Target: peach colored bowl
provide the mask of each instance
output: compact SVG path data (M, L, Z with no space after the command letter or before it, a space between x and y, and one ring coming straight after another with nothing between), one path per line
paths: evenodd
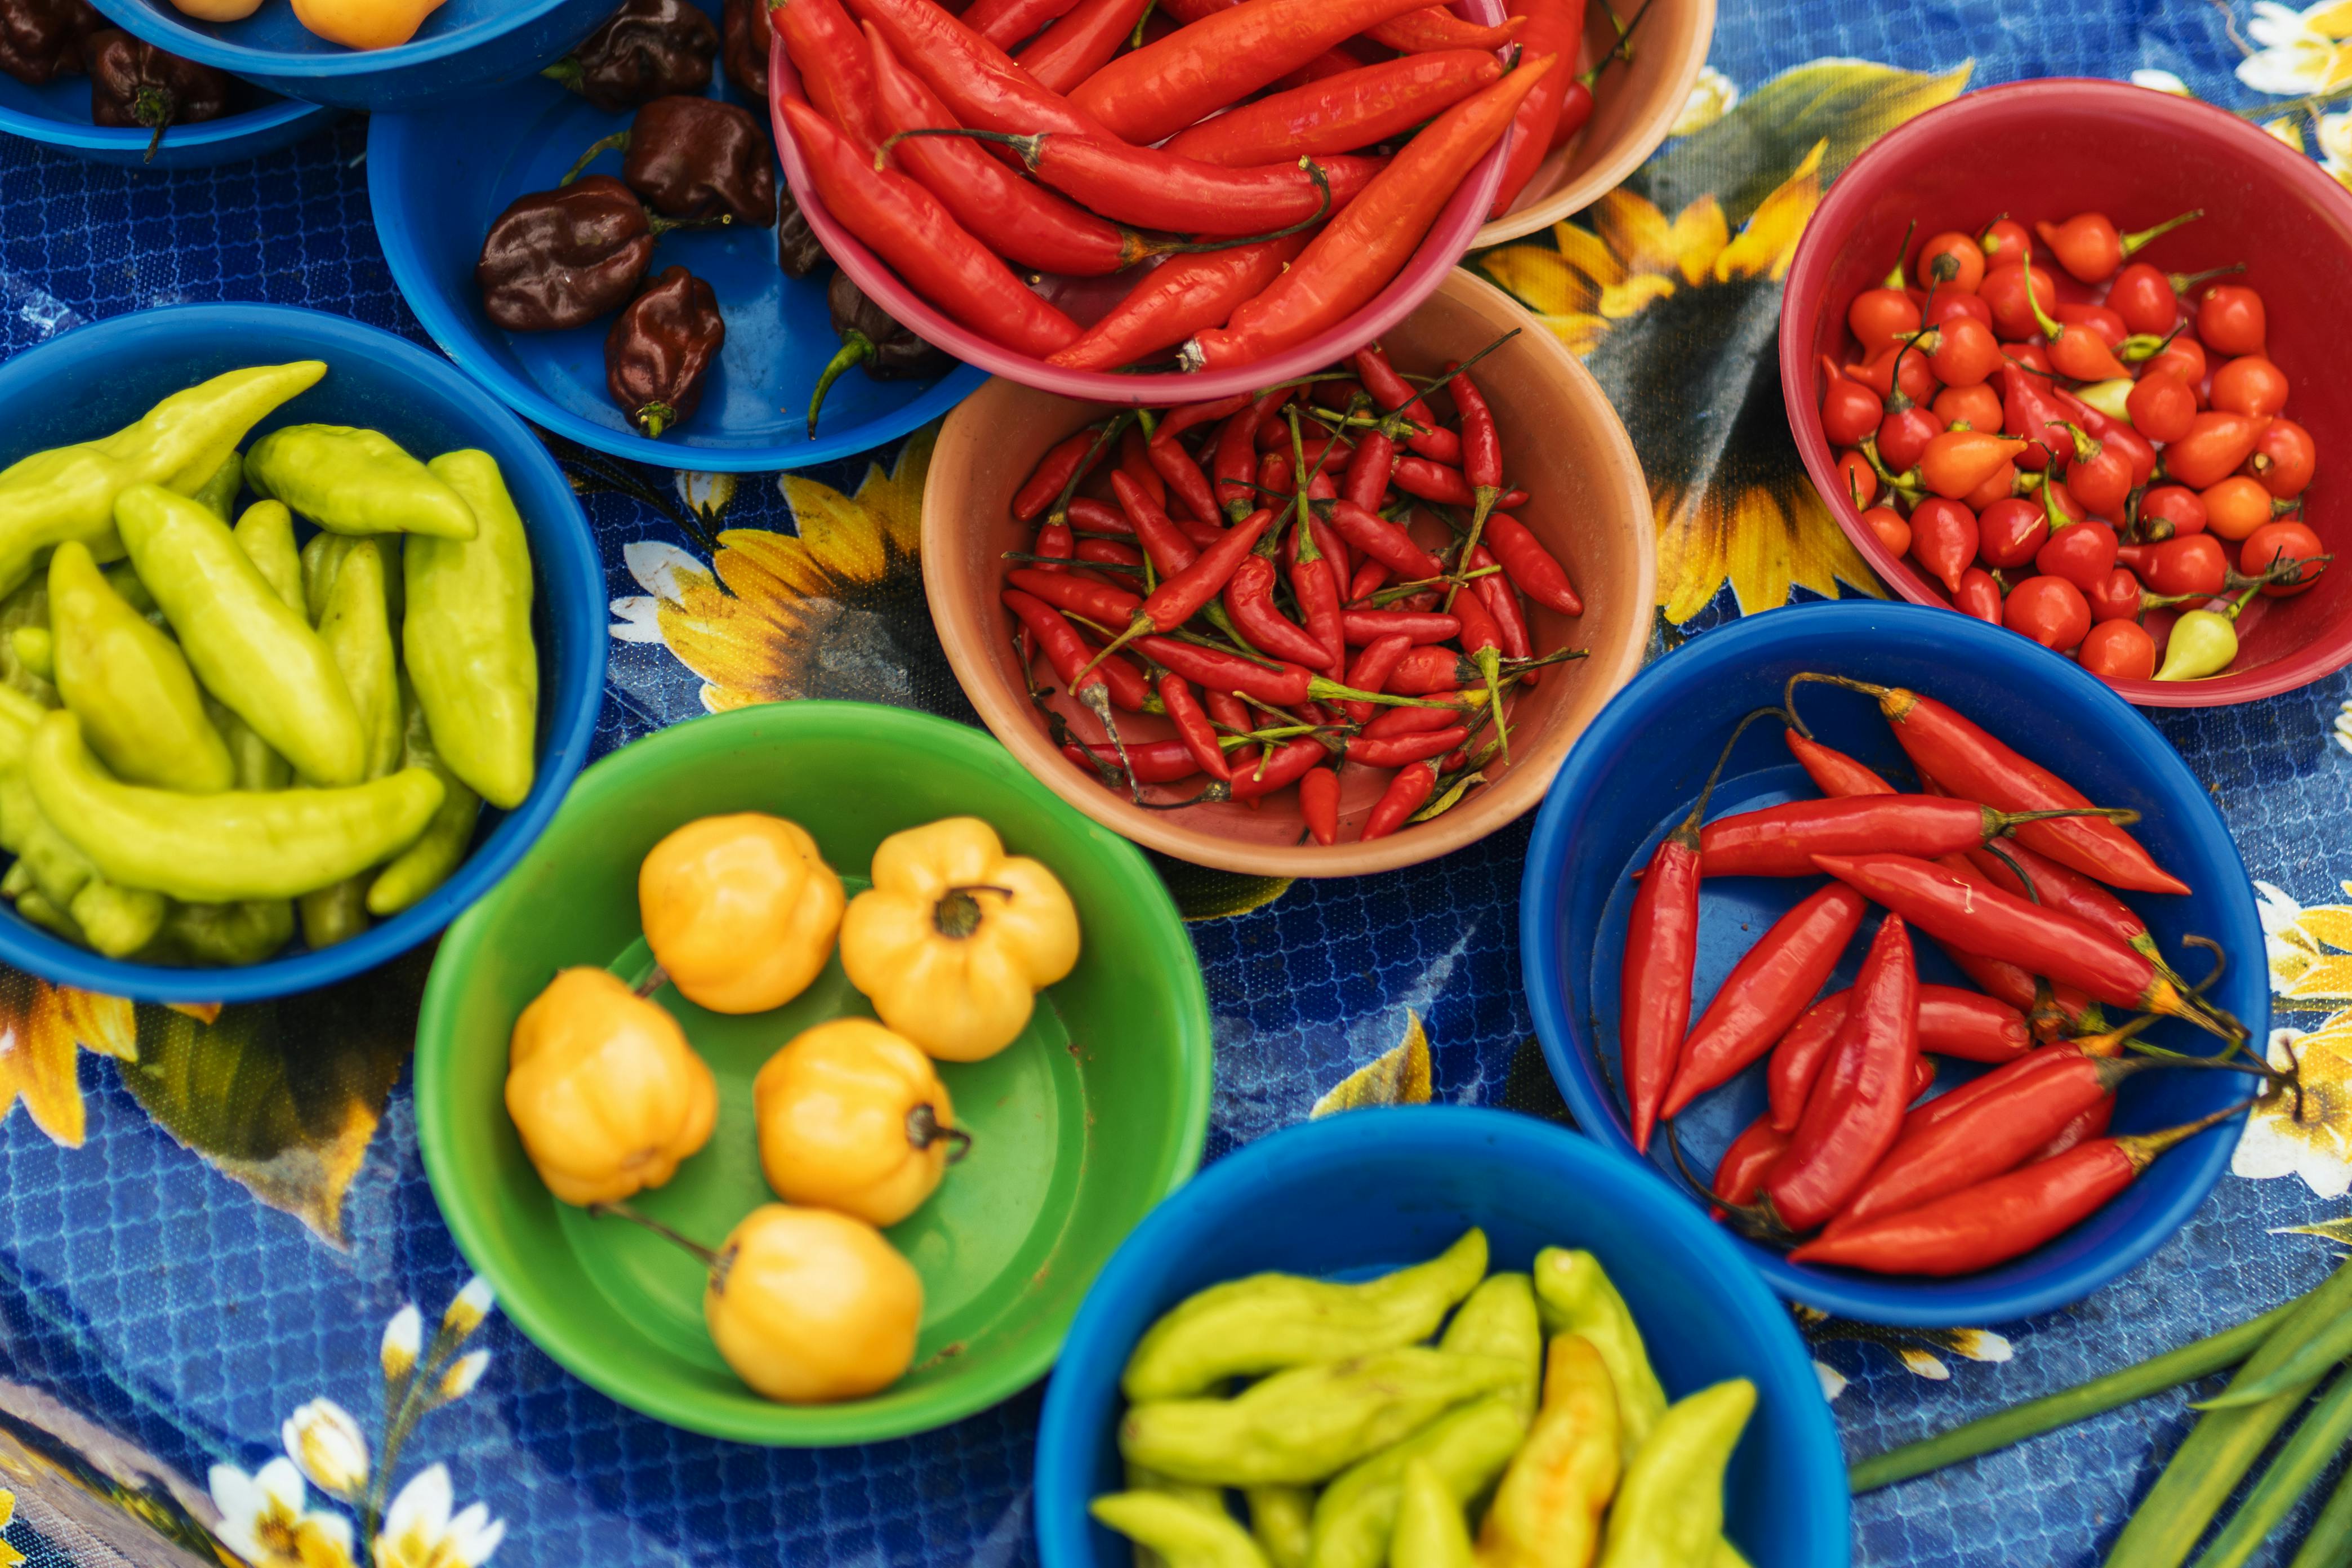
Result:
M1628 436L1594 379L1538 321L1490 284L1456 269L1429 300L1384 339L1401 369L1433 373L1445 358L1464 358L1515 326L1521 333L1486 358L1480 379L1503 437L1507 479L1533 495L1516 514L1564 563L1587 605L1576 619L1529 605L1536 648L1585 647L1591 657L1550 668L1512 708L1512 760L1444 816L1369 844L1352 842L1388 774L1344 769L1339 845L1306 845L1295 789L1279 792L1256 808L1228 801L1167 811L1141 809L1060 753L1026 694L1009 615L1000 605L1004 551L1029 549L1032 529L1013 520L1008 501L1048 447L1108 410L999 379L991 381L949 417L936 448L925 492L921 550L928 602L951 668L984 721L1026 768L1079 810L1133 841L1194 863L1252 874L1348 877L1413 865L1476 841L1538 805L1576 737L1642 664L1656 596L1654 529L1646 484ZM1167 721L1147 715L1121 715L1121 736L1130 742L1167 737ZM1099 724L1057 689L1051 701L1082 737L1101 740ZM1146 800L1183 800L1207 782L1201 778L1145 789Z
M1631 174L1664 140L1682 113L1710 47L1717 13L1716 0L1651 0L1648 14L1633 38L1633 60L1616 64L1595 79L1593 115L1579 136L1543 162L1509 212L1483 225L1473 242L1475 247L1489 247L1545 228L1589 206ZM1588 0L1584 37L1576 69L1582 73L1602 58L1617 40L1604 6L1624 0Z

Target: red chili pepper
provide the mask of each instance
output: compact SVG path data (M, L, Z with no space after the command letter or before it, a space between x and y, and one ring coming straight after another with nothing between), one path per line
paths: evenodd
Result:
M1390 479L1394 488L1416 498L1448 505L1467 506L1475 504L1475 492L1459 469L1410 453L1398 456L1393 461Z
M1058 677L1073 694L1097 684L1104 685L1112 702L1129 712L1144 710L1150 690L1141 672L1123 659L1113 658L1087 671L1094 652L1058 610L1022 590L1008 588L1002 593L1003 601L1032 633Z
M1244 393L1223 398L1174 405L1162 414L1152 438L1172 440L1196 427L1223 419L1248 406L1252 401L1251 395Z
M1143 602L1138 595L1118 587L1065 572L1052 572L1034 566L1015 569L1006 575L1011 586L1034 595L1055 608L1108 626L1118 625L1131 617Z
M969 127L1010 132L1065 132L1098 136L1108 134L1104 124L1057 92L1046 90L1001 48L981 37L950 12L928 0L851 0L850 9L880 30L896 54L943 100L959 123ZM788 0L786 10L802 0Z
M1172 155L1156 148L1130 146L1111 137L1051 132L1024 136L988 132L986 137L1012 149L1024 167L1041 182L1103 216L1144 226L1210 236L1250 235L1305 223L1340 210L1367 187L1387 162L1381 157L1348 154L1234 169Z
M1791 730L1783 731L1786 745L1817 787L1832 797L1895 795L1895 789L1873 770L1850 756Z
M1969 862L1996 885L2022 897L2028 890L2018 876L2020 869L2032 879L2033 900L2074 918L2093 929L2103 931L2156 962L2161 962L2160 951L2144 921L2127 906L2095 880L2015 843L2003 848L2016 867L1986 848L1968 851Z
M869 53L856 24L837 0L794 0L772 11L771 19L800 76L808 97L822 114L869 154L887 135L877 104Z
M1364 692L1318 677L1301 665L1286 663L1269 666L1244 657L1165 637L1150 636L1137 638L1136 648L1150 659L1211 690L1239 692L1276 707L1293 707L1311 700L1362 699L1390 705L1416 705L1419 698Z
M1548 151L1556 152L1566 145L1591 120L1595 105L1591 82L1584 73L1570 79L1564 94L1560 117L1550 139Z
M1549 56L1514 68L1499 80L1451 108L1416 135L1313 239L1296 263L1260 295L1239 308L1226 326L1200 332L1185 345L1183 363L1196 368L1248 363L1307 341L1348 317L1400 272L1466 170L1507 131L1511 117L1529 89L1559 63ZM1327 0L1257 0L1258 5L1324 4Z
M1775 1127L1769 1115L1760 1115L1733 1141L1718 1163L1710 1184L1714 1195L1729 1206L1746 1208L1754 1203L1769 1172L1787 1151L1790 1141L1786 1132Z
M2065 427L2069 411L2053 396L2049 381L2011 363L2001 371L2004 411L2002 428L2007 435L2027 440L2031 445L2012 459L2020 468L2038 470L2055 465L2060 472L2072 458L2074 446Z
M1383 691L1389 679L1412 646L1410 638L1398 634L1377 639L1363 648L1347 670L1344 683L1361 690L1376 693ZM1340 705L1349 721L1361 726L1370 720L1377 705L1368 701L1348 700ZM1431 711L1423 710L1397 709L1391 711Z
M1072 8L1073 0L976 0L961 13L961 21L976 34L999 47L1008 49L1027 39Z
M1525 19L1517 41L1526 57L1558 56L1564 68L1552 73L1520 105L1513 120L1511 147L1488 218L1501 217L1515 204L1551 150L1570 90L1577 84L1569 65L1578 58L1585 19L1585 0L1511 0L1506 9ZM1589 115L1590 88L1584 93Z
M1069 560L1074 558L1075 541L1072 531L1066 522L1053 522L1040 526L1034 543L1034 553L1043 557ZM1067 574L1067 567L1039 563L1036 569L1041 575Z
M2080 1058L2086 1054L2074 1042L2063 1042L2030 1052L1910 1110L1906 1117L1902 1135L1905 1141L1921 1135L1962 1112L1982 1097L1997 1093L2025 1092L2023 1085L2066 1061Z
M1408 581L1440 576L1444 570L1439 558L1413 542L1404 529L1345 499L1332 502L1328 515L1337 531L1357 550L1402 574Z
M1514 588L1484 544L1471 550L1466 563L1471 571L1486 570L1488 574L1472 579L1471 587L1493 620L1499 637L1499 649L1505 658L1520 661L1534 657L1529 630ZM1530 671L1528 684L1533 685L1538 672Z
M1163 672L1155 687L1163 707L1181 741L1202 771L1220 780L1230 780L1231 773L1213 728L1192 686L1179 675Z
M1066 516L1073 528L1081 531L1132 537L1134 533L1132 524L1117 508L1086 498L1074 498L1067 508Z
M2079 1115L2032 1157L2036 1160L2046 1160L2106 1133L2114 1114L2115 1101L2111 1098L2102 1100Z
M1438 699L1443 707L1389 708L1362 724L1361 733L1373 738L1427 732L1457 725L1465 725L1475 717L1483 702L1484 692L1458 691Z
M1786 877L1814 875L1813 856L1887 853L1928 859L1977 848L2025 822L2042 819L2043 813L2007 814L1968 800L1932 795L1893 795L1794 801L1723 818L1707 825L1701 834L1702 875Z
M877 170L843 132L799 100L778 100L819 195L835 216L875 251L929 302L971 329L1020 352L1043 357L1068 346L1079 337L1079 329L1068 317L1024 287L1006 265L960 226L935 196L915 181L890 170Z
M1450 642L1461 635L1462 622L1458 617L1432 611L1416 612L1399 609L1349 610L1343 613L1343 632L1349 646L1365 647L1388 636L1403 635L1416 645Z
M1298 779L1301 815L1316 842L1328 847L1338 842L1339 784L1336 773L1330 768L1318 766L1310 769Z
M1914 765L1954 794L2004 811L2023 812L2090 805L2089 800L2056 774L2024 757L1942 702L1907 689L1834 679L1874 697ZM2141 846L2116 824L2095 816L2039 822L2021 828L2019 837L2029 847L2113 886L2150 892L2189 893L2189 887L2158 867Z
M1448 383L1459 416L1458 433L1463 447L1461 472L1475 491L1485 490L1498 496L1502 487L1502 457L1499 435L1489 405L1466 371L1449 360L1444 367L1453 379Z
M1078 468L1095 449L1101 432L1091 426L1082 429L1050 449L1011 500L1014 520L1024 522L1034 520L1056 502L1064 491L1081 477Z
M1324 667L1328 656L1318 641L1282 615L1271 602L1277 570L1271 559L1250 553L1237 567L1224 588L1224 607L1249 645L1264 654L1312 668Z
M1188 622L1235 580L1250 561L1263 560L1250 552L1274 519L1274 512L1264 510L1254 514L1181 566L1161 565L1168 578L1133 611L1128 624L1110 645L1114 649L1147 633L1171 631ZM1268 563L1264 574L1270 589L1273 567ZM1145 527L1139 518L1139 531Z
M1535 602L1565 616L1581 616L1584 606L1564 568L1525 525L1498 512L1489 512L1482 537L1515 585Z
M1237 758L1233 764L1232 798L1241 801L1260 798L1294 783L1325 761L1330 754L1328 747L1312 736L1300 736L1278 745L1264 763L1262 771L1256 766L1243 767Z
M1172 492L1197 520L1218 522L1222 515L1214 503L1208 478L1166 427L1174 422L1171 416L1147 444L1148 456Z
M1816 891L1773 923L1733 969L1681 1047L1679 1068L1660 1112L1671 1119L1700 1095L1727 1081L1780 1041L1809 1007L1857 930L1867 906L1861 895L1834 882Z
M2002 1065L2024 1058L2032 1046L2021 1012L1993 998L1958 987L1923 984L1918 987L1917 1043L1921 1053ZM1830 1044L1845 1018L1848 993L1842 990L1813 1005L1784 1036L1773 1051L1768 1079L1773 1121L1785 1131L1794 1131ZM1914 1124L1906 1121L1906 1137ZM1953 1093L1973 1089L1973 1083Z
M1155 569L1167 578L1181 575L1197 558L1198 551L1161 510L1161 505L1124 465L1110 477L1114 494Z
M1395 458L1395 442L1382 428L1375 427L1360 434L1340 486L1340 496L1365 511L1377 512L1385 500Z
M1441 463L1459 463L1461 440L1455 432L1441 425L1419 393L1395 370L1377 344L1359 351L1351 361L1364 386L1374 400L1374 408L1385 418L1402 416L1419 427L1405 436L1405 444L1415 452Z
M1491 52L1507 47L1521 33L1525 25L1521 17L1507 17L1501 25L1483 26L1458 17L1444 5L1426 5L1366 29L1363 36L1374 43L1409 56L1440 50L1479 50Z
M1377 561L1368 561L1358 569L1348 586L1344 605L1360 605L1388 583L1393 574L1390 567Z
M2132 1138L2095 1138L2061 1154L1908 1210L1816 1238L1791 1251L1790 1260L1839 1265L1883 1273L1946 1276L1977 1271L2030 1251L2090 1216L2124 1190L2164 1151L2244 1110L2240 1105L2179 1127Z
M1844 1022L1850 992L1843 989L1811 1005L1783 1036L1773 1049L1767 1073L1770 1121L1779 1131L1791 1133L1799 1124L1820 1068Z
M1078 369L1110 369L1132 363L1155 352L1180 344L1199 331L1224 321L1240 304L1263 291L1305 247L1307 237L1304 234L1206 252L1171 256L1147 273L1130 292L1066 349L1048 356L1049 363Z
M1769 1202L1783 1223L1799 1231L1815 1228L1843 1206L1897 1140L1916 1064L1916 979L1905 921L1892 912L1881 921L1848 998L1847 1015L1783 1159L1766 1183Z
M1280 388L1261 394L1242 410L1229 416L1217 433L1212 460L1213 493L1230 521L1237 521L1258 506L1253 486L1256 468L1255 436L1258 426L1276 405L1286 400L1291 389Z
M1123 432L1120 439L1119 468L1150 500L1154 506L1164 509L1166 505L1166 483L1150 461L1145 437L1139 428L1131 426Z
M1438 773L1434 764L1425 762L1410 764L1397 772L1375 804L1359 837L1367 842L1389 836L1399 829L1429 800Z
M1402 767L1411 763L1442 756L1466 742L1469 731L1465 726L1453 725L1441 730L1417 734L1375 737L1358 735L1348 740L1344 755L1351 762L1373 767Z
M1076 558L1080 561L1140 569L1144 563L1141 551L1111 541L1089 538L1076 542Z
M1181 132L1164 146L1168 153L1231 167L1291 162L1302 155L1322 157L1392 140L1499 77L1503 68L1489 47L1465 46L1363 66L1239 106Z
M1290 584L1310 637L1323 652L1320 665L1334 679L1344 678L1347 646L1340 599L1334 577L1335 563L1321 542L1308 535L1315 553L1303 554L1298 548L1299 531L1295 526L1285 543Z
M1081 84L1111 58L1131 33L1151 0L1082 0L1013 58L1041 86L1056 94L1066 94Z
M1135 782L1140 784L1167 784L1199 775L1200 766L1183 742L1175 739L1126 744L1127 764ZM1082 748L1075 742L1065 742L1062 748L1064 754L1093 774L1097 766L1087 759L1090 752L1096 761L1116 771L1121 767L1118 749L1108 742L1092 742Z

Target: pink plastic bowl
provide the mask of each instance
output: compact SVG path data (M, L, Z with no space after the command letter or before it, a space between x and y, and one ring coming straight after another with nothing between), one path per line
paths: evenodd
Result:
M1217 399L1321 369L1381 337L1424 301L1469 248L1499 184L1508 143L1508 132L1466 175L1401 273L1366 305L1337 326L1291 351L1257 362L1193 374L1127 374L1067 369L1012 351L951 321L915 294L876 256L835 219L809 184L804 163L777 106L787 99L805 100L800 82L777 35L771 49L772 130L791 189L812 229L829 254L871 300L921 338L958 358L1024 384L1083 401L1145 405ZM1045 277L1038 290L1085 326L1108 311L1141 274L1107 279ZM1453 10L1473 22L1492 26L1505 19L1501 0L1454 0Z
M2352 663L2352 508L2341 499L2352 484L2352 384L2337 374L2343 279L2352 273L2352 195L2314 163L2242 119L2197 101L2111 81L2043 79L1973 92L1907 122L1872 145L1839 176L1808 226L1787 279L1780 332L1781 378L1792 432L1814 484L1847 533L1878 574L1913 603L1949 605L1940 588L1886 550L1842 493L1819 416L1819 356L1850 359L1845 314L1853 297L1883 278L1911 221L1919 223L1915 247L1944 229L1978 230L2002 213L2058 222L2084 209L2105 212L2127 233L2198 206L2206 216L2151 244L2141 258L2171 272L2191 272L2240 261L2266 304L2270 355L2289 375L2293 392L2284 415L2309 428L2322 455L2305 518L2336 560L2309 591L2284 599L2257 598L2241 618L2241 657L2231 673L2198 682L2110 681L2132 703L2175 708L2234 703L2290 691ZM2084 298L2060 271L2062 297Z

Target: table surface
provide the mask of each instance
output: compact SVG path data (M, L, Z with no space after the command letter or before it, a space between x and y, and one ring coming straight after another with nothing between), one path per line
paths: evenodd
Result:
M468 1279L422 1174L406 1066L424 961L414 958L330 993L195 1019L1 977L0 1127L0 1563L212 1563L217 1544L258 1563L576 1565L1017 1563L1034 1560L1027 1500L1038 1391L939 1433L865 1448L807 1452L746 1448L672 1430L617 1406L559 1369L494 1314L470 1334L454 1397L388 1449L380 1347L414 1303L430 1329ZM2147 73L2283 126L2352 181L2352 122L2326 94L2352 76L2343 22L2267 5L1725 1L1709 68L1679 138L1559 243L1547 236L1476 258L1583 352L1627 416L1659 501L1664 636L1676 638L1794 597L1879 591L1807 487L1786 433L1772 347L1783 260L1824 184L1874 134L1971 85L2032 76ZM1807 1324L1850 1455L1857 1457L2181 1342L2280 1301L2326 1271L2332 1247L2278 1228L2334 1219L2352 1177L2352 678L2341 675L2267 703L2151 715L2219 799L2264 900L2280 1025L2305 1031L2311 1125L2257 1121L2214 1197L2152 1260L2071 1310L1924 1333ZM1162 866L1190 917L1216 1020L1219 1070L1209 1158L1287 1123L1359 1104L1431 1098L1567 1119L1532 1041L1516 945L1524 824L1440 862L1380 879L1284 885ZM898 702L971 720L929 629L915 552L925 437L898 449L797 475L726 480L641 469L641 492L589 495L614 610L601 752L709 709L808 696ZM262 163L163 175L100 167L0 137L0 355L93 319L182 300L266 299L341 312L424 341L393 287L369 219L358 121ZM2176 1394L1858 1501L1856 1560L1870 1564L2094 1563L2186 1423ZM285 1463L290 1444L318 1483L364 1451L373 1491L331 1498ZM389 1497L388 1529L359 1524Z

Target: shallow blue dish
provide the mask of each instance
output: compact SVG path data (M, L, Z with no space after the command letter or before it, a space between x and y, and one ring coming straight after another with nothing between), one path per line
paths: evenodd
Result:
M208 121L168 128L151 162L145 157L152 133L142 129L95 126L90 120L90 84L87 76L74 74L35 89L0 72L0 133L11 134L96 162L160 170L208 166L253 159L288 147L329 126L341 111L292 100L271 98L245 111Z
M295 948L270 962L237 969L176 969L110 960L61 941L0 909L0 961L60 983L143 1001L240 1002L293 994L342 980L384 963L436 933L512 867L545 826L584 762L602 699L605 658L604 576L584 517L567 480L530 430L444 361L393 334L341 318L279 304L194 304L146 310L72 330L0 365L0 468L34 451L100 436L136 419L163 396L233 368L317 357L331 366L324 379L257 426L257 435L288 423L320 421L378 427L423 458L460 447L479 447L495 457L526 524L537 575L534 615L541 655L539 765L531 793L513 813L485 812L471 855L447 881L408 910L352 940L318 952Z
M1227 1155L1162 1203L1122 1244L1098 1276L1072 1325L1046 1393L1035 1457L1035 1522L1043 1568L1128 1568L1129 1545L1087 1516L1088 1500L1123 1485L1116 1441L1120 1371L1147 1326L1186 1295L1216 1282L1265 1270L1353 1277L1428 1258L1475 1224L1487 1233L1493 1268L1525 1269L1544 1246L1590 1248L1624 1295L1670 1399L1737 1375L1756 1383L1759 1400L1727 1474L1726 1534L1757 1568L1842 1568L1851 1560L1845 1461L1809 1356L1790 1320L1723 1235L1657 1178L1564 1129L1512 1112L1456 1107L1361 1110L1288 1128Z
M1937 608L1853 600L1772 610L1703 634L1649 667L1616 697L1575 747L1541 807L1525 867L1521 908L1523 979L1546 1058L1580 1125L1611 1151L1634 1157L1617 1070L1620 973L1633 893L1627 875L1687 811L1738 717L1780 700L1789 676L1811 669L1916 689L1946 702L2104 805L2137 808L2144 820L2132 831L2161 864L2197 890L2195 897L2126 895L2174 962L2195 977L2203 961L2180 940L2192 932L2220 941L2232 963L2210 995L2263 1041L2270 1010L2263 942L2249 877L2211 796L2146 718L2077 665L2000 628ZM1839 1315L1895 1325L1941 1326L2013 1321L2078 1300L2147 1258L2185 1224L2224 1171L2242 1123L2231 1121L2177 1147L2092 1218L2025 1257L1996 1268L1956 1279L1892 1278L1799 1265L1743 1240L1736 1244L1782 1295ZM1820 884L1820 879L1737 878L1705 883L1693 1019L1763 929ZM2150 1071L2129 1079L2119 1095L2113 1131L2126 1134L2182 1123L2246 1098L2252 1079L2221 1072ZM1798 710L1817 736L1907 788L1915 775L1871 698L1811 683L1797 689ZM1741 738L1709 807L1709 818L1815 794L1769 721ZM1762 1064L1689 1107L1676 1123L1683 1151L1702 1180L1765 1103ZM2210 1052L2216 1038L2168 1019L2145 1037L2176 1050ZM1966 984L1929 938L1915 942L1923 980ZM1848 984L1874 921L1854 942L1829 988ZM1651 1162L1674 1169L1664 1131L1652 1139ZM1957 1063L1945 1068L1948 1083L1980 1069Z
M628 125L630 116L605 114L549 80L536 79L420 114L376 116L371 127L367 161L372 209L396 285L431 335L461 366L526 418L591 447L644 463L714 471L760 472L801 467L868 451L947 413L986 379L980 369L958 364L937 382L877 381L854 369L830 389L816 440L808 439L803 417L819 373L838 349L824 301L829 266L796 280L778 268L774 228L671 232L656 244L649 277L679 264L711 284L727 323L727 341L695 416L656 441L635 432L607 394L603 347L612 318L558 333L508 333L484 313L473 271L490 223L519 195L554 187L589 144ZM747 108L764 128L768 112L715 70L711 94ZM619 175L621 153L604 153L588 171Z
M226 70L286 97L320 105L371 111L409 110L531 75L583 39L615 6L615 0L448 0L426 17L411 42L390 48L356 51L310 33L295 16L289 0L263 0L256 13L236 22L207 23L184 14L167 0L92 0L116 25L174 54Z

